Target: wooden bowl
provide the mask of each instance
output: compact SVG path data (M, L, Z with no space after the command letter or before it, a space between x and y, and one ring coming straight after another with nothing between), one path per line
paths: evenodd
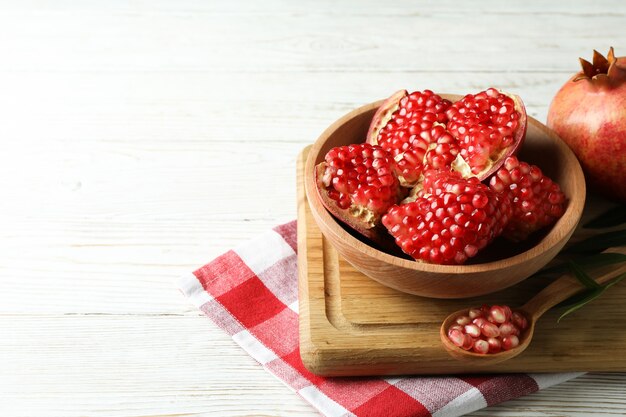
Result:
M305 169L305 189L313 216L323 234L343 258L361 272L384 285L406 293L435 298L464 298L488 294L516 284L539 270L557 255L571 236L579 221L584 207L586 191L583 173L576 157L566 144L554 133L535 119L528 117L527 136L520 153L520 159L538 165L544 173L558 183L569 200L565 213L550 229L526 242L515 245L500 237L486 248L470 263L458 266L428 264L404 258L402 254L386 252L375 248L370 242L336 220L323 206L315 185L314 167L323 160L326 153L333 147L363 142L373 114L383 101L381 100L361 107L345 115L329 127L313 145L308 156ZM442 95L454 102L461 96Z

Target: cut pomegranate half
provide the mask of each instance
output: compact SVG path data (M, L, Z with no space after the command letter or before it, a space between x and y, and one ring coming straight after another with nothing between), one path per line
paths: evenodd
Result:
M402 186L413 187L422 180L423 172L431 169L459 171L463 177L477 177L482 181L494 173L508 156L515 155L525 138L527 117L524 105L519 97L490 88L477 94L468 94L454 104L429 90L409 93L405 90L398 91L385 101L374 115L367 136L367 143L379 145L391 153L396 162L396 172Z
M326 154L325 160L316 166L316 182L319 195L324 206L338 219L363 235L375 241L381 241L380 232L380 222L382 215L402 198L403 192L394 173L395 162L389 153L380 147L364 143L333 148Z

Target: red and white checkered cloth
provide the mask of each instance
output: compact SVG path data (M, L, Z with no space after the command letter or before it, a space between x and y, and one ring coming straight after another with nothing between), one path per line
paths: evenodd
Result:
M299 353L296 225L294 221L278 227L222 255L188 276L181 278L179 285L182 292L205 314L227 333L244 349L267 370L276 376L324 415L333 417L356 416L420 416L447 417L458 416L542 389L579 375L581 373L419 377L375 378L328 378L311 374L302 364Z

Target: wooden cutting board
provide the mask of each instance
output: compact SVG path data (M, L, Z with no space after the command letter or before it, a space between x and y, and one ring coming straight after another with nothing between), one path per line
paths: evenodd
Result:
M314 373L328 376L423 374L588 371L626 371L626 281L614 286L601 297L557 323L562 310L554 309L543 316L538 323L532 345L519 356L501 364L479 367L458 362L448 355L441 344L438 333L440 324L449 313L465 307L487 304L506 304L518 307L552 281L545 278L530 278L515 286L490 295L467 299L453 300L430 299L403 293L381 285L359 272L341 258L320 232L310 212L303 185L303 169L308 147L299 155L297 176L298 198L298 246L300 345L302 359L306 367Z

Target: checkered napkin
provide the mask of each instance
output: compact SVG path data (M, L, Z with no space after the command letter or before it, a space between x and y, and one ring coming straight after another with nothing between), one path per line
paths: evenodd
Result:
M578 373L423 377L374 378L331 378L314 375L303 366L299 353L298 328L298 304L296 242L296 221L275 228L233 250L227 252L193 273L180 279L179 288L198 308L227 333L260 364L316 408L322 415L335 417L354 416L434 416L458 416L548 387L581 374Z

